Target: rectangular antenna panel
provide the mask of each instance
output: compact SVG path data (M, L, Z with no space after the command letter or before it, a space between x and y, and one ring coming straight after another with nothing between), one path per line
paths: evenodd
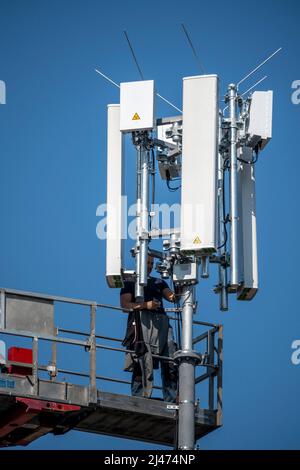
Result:
M238 179L240 191L240 211L239 234L241 243L239 243L241 250L240 249L241 286L238 290L237 295L237 300L251 300L255 295L258 289L258 271L257 248L256 217L255 188L255 166L250 164L240 163L238 171ZM252 149L244 146L239 156L246 161L250 161L252 156Z
M107 149L107 222L106 245L106 279L110 288L119 288L123 286L121 274L123 250L123 240L122 236L123 228L123 216L122 205L123 183L124 172L123 165L123 137L120 131L120 105L108 105Z
M247 145L253 148L259 143L261 149L263 149L272 137L272 118L273 96L273 91L255 91L252 96L251 105L250 104L249 123L247 131L249 135L249 139Z
M181 252L192 253L202 255L210 254L216 251L216 209L217 175L218 122L218 78L216 74L183 78L183 140L182 163L181 212Z
M120 129L123 132L131 132L139 130L150 130L155 127L154 102L155 93L153 80L149 80L147 81L142 81L122 83L120 85L120 104L121 108Z

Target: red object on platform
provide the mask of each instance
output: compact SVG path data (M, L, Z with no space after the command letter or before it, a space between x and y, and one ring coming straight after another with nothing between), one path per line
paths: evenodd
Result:
M8 350L8 361L24 363L28 364L32 366L33 358L32 349L16 347L10 347ZM9 366L9 373L13 374L22 375L32 375L32 367L27 367L23 366L13 365L13 364Z
M32 349L16 347L10 347L8 350L8 360L13 361L25 363L32 364L33 360Z

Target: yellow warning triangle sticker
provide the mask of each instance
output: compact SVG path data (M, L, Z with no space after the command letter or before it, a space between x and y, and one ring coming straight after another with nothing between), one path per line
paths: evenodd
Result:
M139 115L137 114L139 113L135 113L132 119L133 120L140 120L141 119Z
M200 240L199 236L196 236L196 237L193 242L193 244L201 244L201 240Z

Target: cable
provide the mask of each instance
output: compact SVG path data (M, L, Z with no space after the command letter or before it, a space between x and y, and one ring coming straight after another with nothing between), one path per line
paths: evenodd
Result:
M179 299L181 298L182 294L177 294L176 291L176 287L173 280L172 279L172 283L173 291L177 300L174 302L178 311L175 312L176 319L175 321L176 341L179 349L181 349L181 329L182 317L180 309L180 301Z
M222 191L223 211L223 215L222 213L223 218L222 222L224 227L224 232L225 238L224 236L224 241L221 245L217 247L218 250L226 246L228 239L228 234L226 224L227 224L229 220L228 215L225 214L225 173L226 169L230 169L227 167L226 160L230 161L228 157L227 159L225 159L222 171L223 172L222 187Z
M170 184L171 179L169 170L166 170L166 175L167 179L166 182L168 189L170 192L174 192L181 188L181 185L180 185L177 187L171 187ZM176 181L180 179L181 178L178 178L176 179L173 180Z
M153 210L155 203L155 156L153 148L151 148L151 155L152 159L151 166L151 188L152 192L151 201L151 211ZM150 232L152 229L152 218L149 214L149 224Z
M181 307L182 310L184 308L186 303L189 299L192 293L192 290L190 290L187 297L185 299ZM183 295L184 294L180 294L182 298Z
M170 184L169 180L167 180L167 186L169 191L171 192L175 192L181 188L181 185L180 185L177 187L171 187Z
M257 145L254 150L255 152L255 157L250 161L248 161L238 157L237 160L243 163L253 165L257 162L259 153L258 146L259 145Z
M153 148L151 148L152 164L152 199L151 203L153 207L155 204L155 156Z
M230 169L229 158L228 156L224 161L223 168L222 167L223 175L222 188L223 210L223 218L222 222L224 226L224 233L225 237L224 241L221 245L217 247L218 250L226 246L228 239L228 235L227 228L226 226L229 221L229 219L228 215L225 215L225 171ZM254 165L257 161L259 156L259 147L257 144L254 150L255 152L255 156L251 161L247 161L241 158L237 158L237 160L242 162L246 164Z
M259 157L259 146L257 145L254 150L255 152L255 157L253 161L253 164L256 163Z
M176 293L177 289L177 287L172 278L172 288L176 299L175 304L177 309L175 312L176 319L175 322L176 344L177 343L179 349L181 349L181 334L182 318L180 306L180 299L182 296L182 294Z
M225 158L223 165L223 169L222 167L223 171L224 171L228 169L229 171L230 167L230 160L228 156L227 158Z

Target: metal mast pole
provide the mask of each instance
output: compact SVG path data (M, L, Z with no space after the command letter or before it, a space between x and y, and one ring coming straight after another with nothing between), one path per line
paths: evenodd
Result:
M141 231L139 235L140 239L140 285L146 286L148 277L147 268L148 245L149 229L148 225L149 219L149 153L148 149L144 147L141 151L141 216L141 225L140 227Z
M137 234L136 249L136 281L135 296L137 301L142 301L144 296L143 287L147 285L147 280L148 276L147 269L148 244L149 232L148 222L149 218L149 152L146 146L147 133L143 133L140 137L139 135L140 140L137 149L137 204L136 215L137 225L136 229Z
M238 246L238 212L237 189L238 191L237 182L237 114L236 110L237 100L237 88L235 84L230 84L228 88L229 108L230 132L230 208L231 230L231 258L230 262L231 266L231 287L237 288L239 284Z
M139 237L140 229L141 221L140 223L141 203L141 149L137 145L137 162L136 166L137 176L136 201L136 246L135 250L136 254L135 260L136 268L135 296L137 301L143 300L143 289L140 285L140 242Z
M193 329L194 287L191 285L183 286L182 299L183 303L182 308L182 350L177 353L175 357L179 365L179 413L178 436L178 449L185 450L193 450L195 447L195 366L200 357L192 349L193 345L192 341Z
M219 117L219 140L218 163L218 192L217 196L218 212L218 233L219 255L221 261L219 265L219 275L220 297L220 311L228 311L227 274L226 266L221 262L226 262L226 247L225 228L224 211L225 213L224 200L225 196L224 191L224 175L223 164L224 166L223 156L220 149L220 146L222 138L222 113L220 110Z

